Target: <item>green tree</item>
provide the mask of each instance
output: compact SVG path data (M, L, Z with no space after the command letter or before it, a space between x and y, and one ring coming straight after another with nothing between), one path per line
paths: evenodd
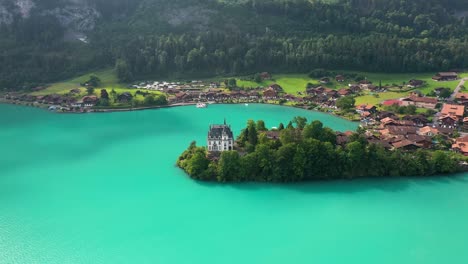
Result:
M256 127L257 131L266 131L268 130L265 125L265 122L262 120L258 120L256 124Z
M291 121L294 123L295 123L297 128L300 129L304 129L305 125L306 127L307 122L307 118L298 116L297 116Z
M100 77L99 79L96 75L92 75L88 78L90 79L85 83L89 86L95 87L99 87L101 83Z
M154 105L155 103L155 96L153 95L147 95L146 97L145 95L144 101L144 105L149 106Z
M251 145L255 146L257 144L258 140L258 136L255 122L253 120L249 120L248 123L247 131L248 133L248 141Z
M128 82L132 81L133 77L129 67L126 61L122 59L118 59L116 62L115 66L115 70L117 74L117 76L120 82Z
M284 129L285 129L284 124L282 123L280 123L278 127L278 131L279 129L280 131Z
M348 96L344 97L342 97L337 100L336 102L336 106L341 109L348 112L349 111L354 110L355 106L355 101L354 97Z
M88 86L87 89L87 94L90 95L94 94L95 88L92 86Z
M240 173L240 165L241 165L239 153L236 151L224 151L226 152L222 152L219 162L218 167L218 175L217 180L221 182L230 181L234 181L232 180L238 181L242 179Z
M101 94L100 98L103 99L107 99L107 100L109 99L109 95L106 89L101 89Z

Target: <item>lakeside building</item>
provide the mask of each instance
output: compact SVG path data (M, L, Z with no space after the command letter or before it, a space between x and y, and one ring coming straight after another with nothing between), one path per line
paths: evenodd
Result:
M208 134L207 141L208 151L213 152L220 152L233 150L234 146L234 138L233 133L231 129L231 126L226 124L226 120L225 119L224 124L220 125L211 125Z

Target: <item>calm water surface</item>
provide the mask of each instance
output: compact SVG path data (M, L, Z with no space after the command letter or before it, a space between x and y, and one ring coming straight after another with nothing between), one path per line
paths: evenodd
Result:
M339 130L355 129L356 125L331 116L295 109L264 105L217 105L204 109L186 107L136 112L80 115L58 115L35 109L0 104L0 264L52 264L189 263L267 263L271 264L288 263L468 263L468 176L447 178L341 182L294 185L271 185L253 184L221 185L193 182L174 166L176 158L194 138L203 145L209 123L221 123L225 116L237 135L248 119L264 119L270 128L299 115L323 121L326 125Z

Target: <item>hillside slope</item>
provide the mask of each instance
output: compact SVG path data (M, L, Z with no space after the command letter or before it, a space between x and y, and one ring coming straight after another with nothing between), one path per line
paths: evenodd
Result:
M0 53L0 87L14 89L28 88L54 80L66 78L88 69L116 65L122 82L150 76L179 73L204 74L248 73L261 70L278 71L308 71L313 68L340 68L370 70L405 71L417 71L440 70L465 67L468 56L466 19L464 10L468 10L468 2L460 0L241 0L1 0L0 5L0 48L6 52Z

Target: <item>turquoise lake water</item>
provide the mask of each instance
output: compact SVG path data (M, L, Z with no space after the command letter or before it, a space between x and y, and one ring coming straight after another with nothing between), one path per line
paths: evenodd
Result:
M36 109L0 104L0 264L75 264L166 263L170 264L255 263L279 264L284 263L412 263L468 263L468 176L413 179L364 180L283 185L243 184L221 185L195 182L174 166L177 157L194 139L203 145L209 124L222 122L225 117L237 134L249 119L264 119L270 128L299 115L321 120L326 125L338 130L356 129L355 124L330 116L298 109L266 105L214 105L204 109L185 107L122 113L67 115L55 114Z

